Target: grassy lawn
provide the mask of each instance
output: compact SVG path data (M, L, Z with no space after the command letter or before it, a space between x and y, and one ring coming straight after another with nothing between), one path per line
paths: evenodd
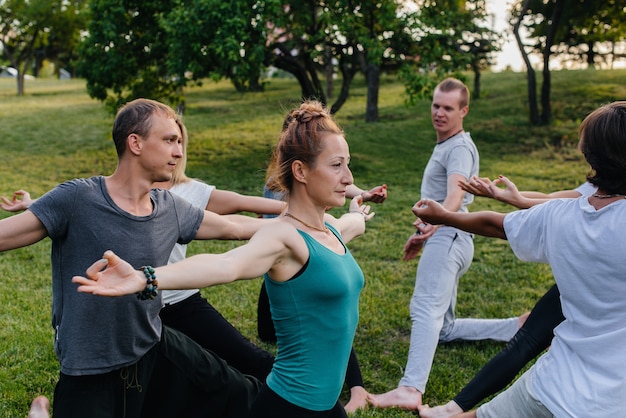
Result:
M414 283L416 262L401 261L403 242L413 232L411 206L419 197L421 175L435 141L429 113L430 100L423 100L413 107L405 106L402 86L390 77L380 83L380 124L364 124L365 87L359 79L349 101L336 117L345 130L351 148L353 173L357 184L364 187L385 183L389 184L389 201L374 208L377 214L365 234L350 245L367 278L361 301L361 317L355 341L367 390L381 392L396 387L405 365L410 331L408 307ZM491 177L504 174L512 178L522 190L550 191L573 188L583 182L587 169L576 148L578 124L591 110L604 103L626 97L626 71L587 71L553 72L552 98L555 123L549 127L528 126L525 75L514 73L484 74L482 88L484 98L473 101L464 127L471 133L481 154L481 175ZM109 133L113 118L100 103L89 99L82 80L26 80L26 96L17 98L14 79L0 79L0 128L2 165L0 169L0 195L9 196L16 189L25 188L36 198L63 180L113 172L117 160ZM298 99L299 89L294 80L271 80L266 92L242 95L225 82L207 84L188 90L186 122L190 133L188 173L220 188L256 195L262 194L265 168L285 113ZM51 326L50 244L48 238L35 245L0 255L0 417L25 417L32 397L42 393L51 398L58 373ZM457 306L457 316L493 318L515 316L531 309L537 299L554 283L548 266L517 262L505 241L477 237L473 265L460 282ZM431 405L445 403L504 345L492 342L443 344L438 348L424 400ZM256 280L203 290L203 294L245 335L256 341L256 301L261 281ZM193 242L188 253L225 251L240 242ZM415 414L403 410L369 410L355 414L359 417L409 417ZM470 210L511 210L498 203L478 198Z

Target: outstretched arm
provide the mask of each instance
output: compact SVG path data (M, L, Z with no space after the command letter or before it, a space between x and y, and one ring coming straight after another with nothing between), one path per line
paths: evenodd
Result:
M200 288L227 283L237 280L256 278L271 270L276 262L278 270L285 265L291 265L291 270L297 271L307 260L294 261L292 248L296 246L294 239L301 239L293 227L284 223L275 227L262 229L246 244L221 254L201 254L193 256L179 262L156 268L155 273L159 289L186 289ZM72 281L79 284L78 291L103 296L121 296L142 291L146 286L146 279L143 273L120 258L111 251L106 251L103 257L87 269L86 276L75 276ZM299 244L307 248L303 242Z
M477 196L489 197L514 206L520 209L525 209L545 202L555 198L578 198L581 194L575 190L565 190L547 194L539 192L526 191L520 192L512 181L504 176L500 176L496 179L492 181L487 178L480 178L475 176L466 182L459 182L459 186L464 190ZM499 187L502 183L505 187L503 188Z
M204 217L199 229L196 235L195 239L245 240L250 239L256 232L264 226L276 222L276 218L267 219L235 214L227 215L220 215L210 211L205 210Z
M489 237L494 237L506 239L506 236L503 225L505 214L489 211L471 212L473 213L453 212L445 209L442 205L435 201L424 199L417 202L412 209L413 213L419 218L431 224L439 224L447 225L472 233Z
M30 245L39 241L47 236L47 231L42 223L31 211L0 220L0 251L5 251ZM14 192L12 199L9 199L3 196L0 197L1 202L0 207L5 210L11 212L25 211L37 199L31 199L30 194L24 190L19 190Z
M258 214L279 214L283 212L286 207L286 203L282 201L256 196L250 196L244 195L231 191L215 189L212 193L206 209L219 214L232 214L240 212L250 212Z
M346 196L349 198L353 198L361 195L363 203L368 202L378 203L382 203L386 200L387 196L387 185L383 184L375 187L367 191L360 188L354 184L352 184L347 187L346 192Z
M28 211L0 220L0 251L5 251L30 245L39 241L47 236L47 231L41 221L30 211Z
M24 190L19 190L14 192L12 199L10 200L4 196L0 196L1 204L0 202L0 207L6 211L12 212L16 212L26 210L34 201L30 196L28 192Z

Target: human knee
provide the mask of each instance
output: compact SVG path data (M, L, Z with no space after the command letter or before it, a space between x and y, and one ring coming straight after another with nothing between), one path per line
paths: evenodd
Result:
M542 340L537 339L535 335L524 328L520 328L518 331L507 344L504 350L515 354L516 357L523 360L528 361L536 356L548 347L549 343L542 343Z
M451 323L445 323L443 324L439 334L439 342L446 343L452 342L453 341L458 339L454 337L454 331L453 333L454 326L454 322L449 322Z

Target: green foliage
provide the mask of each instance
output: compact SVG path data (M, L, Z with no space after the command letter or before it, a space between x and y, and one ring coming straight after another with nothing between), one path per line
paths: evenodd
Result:
M273 0L240 0L227 2L215 0L178 0L172 3L126 0L101 0L92 3L92 18L88 35L80 47L78 71L87 79L87 90L92 97L106 102L112 110L130 99L149 96L177 103L184 100L183 88L210 79L229 78L240 92L261 90L265 84L260 75L265 67L273 66L294 76L300 84L302 98L315 98L326 103L327 93L323 78L330 85L334 74L340 72L342 85L338 97L330 107L336 113L348 99L352 78L362 71L370 83L368 108L377 111L378 75L381 71L396 71L404 61L418 56L422 68L438 62L437 76L488 62L488 54L495 49L496 36L478 23L484 16L484 0L425 5L421 21L416 18L416 13L407 11L396 0L326 2L315 0L284 2Z
M446 77L454 77L466 83L466 77L465 73L459 71L452 73L444 71L437 71L423 72L418 70L412 65L404 64L399 71L399 78L405 87L406 101L407 105L415 105L420 100L430 97L439 81Z
M364 187L387 182L389 189L389 201L372 209L377 213L364 234L349 245L365 274L366 284L361 296L360 317L355 343L367 389L375 393L395 388L405 366L410 328L408 306L414 283L416 262L401 262L402 246L413 229L411 207L419 197L421 175L435 142L427 99L417 100L412 108L404 104L404 86L391 76L381 78L380 124L362 122L366 88L363 78L355 78L352 99L336 118L345 130L352 158L351 168L358 185ZM612 71L562 71L553 73L555 119L560 122L552 127L533 127L526 122L525 75L513 72L484 75L485 98L472 102L465 126L475 140L481 155L481 174L490 178L505 173L523 190L551 191L578 187L588 170L576 149L577 125L591 110L604 103L626 97L626 70ZM110 134L112 118L99 103L88 98L83 80L27 80L28 94L16 98L12 79L0 79L0 105L3 166L0 178L0 195L6 196L23 187L37 197L66 179L112 173L117 162ZM286 110L299 102L300 88L294 79L273 79L264 92L240 95L225 81L189 88L185 121L190 133L188 174L221 188L261 196L265 170ZM51 398L58 374L51 327L50 243L48 239L32 246L0 254L0 417L25 417L32 398L41 393ZM476 237L473 265L460 281L457 315L493 318L517 315L529 310L553 282L548 266L517 261L505 241ZM442 344L437 351L424 400L432 405L446 403L503 345L497 342ZM202 290L210 302L247 337L256 342L256 303L260 282L253 280ZM189 253L226 251L240 242L192 242ZM372 409L358 413L355 417L399 418L416 416L410 411ZM470 209L506 211L511 209L491 200L477 199ZM551 144L551 137L561 137L560 148ZM0 211L0 219L10 215ZM275 347L260 344L271 351Z
M592 0L582 0L571 2L564 0L529 0L529 11L524 21L524 25L532 42L535 52L542 54L546 47L546 39L554 22L554 14L556 9L562 5L562 15L558 21L557 28L553 29L555 33L554 38L555 51L551 52L562 61L576 62L580 64L584 62L591 66L607 61L612 52L602 54L598 50L598 43L606 46L611 43L623 41L626 31L626 18L623 1L617 0L598 1Z
M166 34L158 24L158 17L170 8L169 3L160 1L107 0L91 1L92 19L88 29L88 33L79 50L80 59L77 65L78 73L87 80L87 90L90 96L106 102L112 113L122 104L132 99L140 97L152 97L174 103L178 101L177 84L169 75L165 63L167 52Z
M218 80L223 77L231 80L238 91L257 90L260 86L258 82L265 58L264 44L265 28L259 15L259 6L257 1L238 1L227 2L216 0L190 1L180 0L167 14L163 14L159 22L160 26L166 30L168 47L167 63L170 74L175 75L179 81L181 86L185 85L188 77L195 81L210 77Z
M55 0L5 0L0 3L0 45L2 45L2 53L8 60L12 66L18 70L18 95L24 94L24 76L27 72L32 74L33 66L37 59L37 53L41 56L45 54L48 58L63 64L68 65L80 33L85 28L87 19L86 2L82 0L78 0L63 2Z
M462 72L470 69L476 73L487 68L491 63L493 53L500 49L501 36L488 28L486 7L484 0L458 0L420 1L420 8L413 18L412 32L419 46L414 61L405 61L398 75L406 87L409 103L413 103L417 100L429 97L435 85L446 76L452 76L463 79Z

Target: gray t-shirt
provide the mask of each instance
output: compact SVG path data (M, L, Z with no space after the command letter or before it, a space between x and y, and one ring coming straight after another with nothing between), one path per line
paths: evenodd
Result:
M447 185L448 177L452 174L458 174L468 179L474 175L478 175L479 169L479 155L477 149L468 132L462 132L436 145L432 154L426 166L422 180L421 191L421 198L434 200L442 204L447 196ZM469 193L465 193L460 212L467 212L467 207L473 200L473 195Z
M186 244L194 238L203 218L204 212L166 190L152 190L153 213L147 216L135 216L123 210L114 203L106 189L104 177L95 177L87 179L77 179L61 184L34 202L30 209L44 225L52 241L52 252L51 256L53 288L52 325L55 330L55 349L64 375L89 375L106 373L135 363L160 340L161 324L158 314L163 304L160 296L154 300L139 301L135 295L120 297L102 297L76 292L77 285L71 282L73 275L85 275L86 269L101 257L105 250L112 250L136 268L146 265L159 266L166 264L171 251L176 243Z

